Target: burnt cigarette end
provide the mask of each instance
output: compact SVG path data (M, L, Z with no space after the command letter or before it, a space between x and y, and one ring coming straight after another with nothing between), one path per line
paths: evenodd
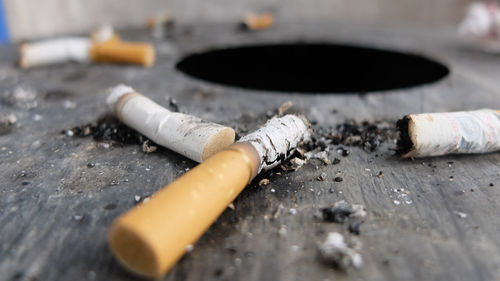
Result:
M397 146L396 151L396 155L402 156L407 154L413 149L414 145L410 137L409 132L409 127L410 117L407 115L401 119L397 121L396 125L398 132Z

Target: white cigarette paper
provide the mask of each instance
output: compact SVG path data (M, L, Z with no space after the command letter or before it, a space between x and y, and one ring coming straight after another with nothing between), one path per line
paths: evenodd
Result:
M267 122L262 128L248 135L241 138L238 142L249 142L255 148L259 155L261 162L258 172L270 169L278 165L293 153L299 144L309 142L311 139L310 125L305 119L295 115L287 115L279 118L275 116Z
M412 146L402 156L403 158L412 157L416 157L435 156L456 153L485 153L500 150L500 116L498 111L487 109L482 110L463 112L420 114L406 116L404 120L408 122L407 134Z
M119 119L127 125L143 134L158 144L168 148L197 162L201 162L217 152L229 146L234 142L235 134L234 130L228 127L206 121L194 116L170 111L144 96L135 92L133 88L123 85L119 85L111 89L107 101L108 105L114 110Z
M83 37L70 37L66 38L62 38L31 43L23 44L20 49L20 66L26 68L67 62L71 61L82 62L86 62L90 61L89 51L91 47L91 40Z

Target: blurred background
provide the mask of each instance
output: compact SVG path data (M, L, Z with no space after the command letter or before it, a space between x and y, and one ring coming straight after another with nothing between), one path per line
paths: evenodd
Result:
M3 41L11 41L15 42L52 36L66 34L86 32L100 24L107 23L111 24L117 28L126 28L143 27L146 18L156 11L168 9L174 15L176 22L187 24L205 22L236 22L246 11L272 11L277 22L339 21L357 23L365 23L434 26L456 26L462 17L470 0L359 0L355 1L341 0L245 0L150 0L146 1L140 0L3 0L2 18L0 32Z

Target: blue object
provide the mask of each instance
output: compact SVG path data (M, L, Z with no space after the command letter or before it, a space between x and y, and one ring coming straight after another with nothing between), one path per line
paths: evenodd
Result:
M5 43L9 42L9 34L6 16L4 7L3 0L0 0L0 43Z

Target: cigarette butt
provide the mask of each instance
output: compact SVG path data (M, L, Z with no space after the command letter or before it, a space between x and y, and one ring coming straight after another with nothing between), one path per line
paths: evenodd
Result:
M173 24L173 19L172 14L168 11L163 11L150 16L147 21L147 27L151 30L152 30L158 26L161 25L165 26L165 27Z
M87 38L79 37L68 37L66 38L61 38L23 44L19 46L20 59L19 63L20 67L25 69L38 66L62 63L71 61L82 62L89 62L89 50L92 42Z
M152 66L155 60L155 52L153 47L150 43L117 41L111 41L97 44L93 44L90 50L90 57L93 62L108 63L114 63L137 64L142 65L147 67Z
M402 158L436 156L449 154L466 153L485 153L500 150L500 114L499 110L483 109L481 110L462 112L432 113L409 115L398 121L397 125L400 135L397 142L397 152Z
M269 28L273 25L274 19L273 15L270 13L263 13L259 14L253 13L248 13L243 17L243 22L244 26L250 30L261 30Z
M257 153L249 143L238 143L223 151L218 153L176 180L153 196L148 202L136 207L116 220L111 227L109 234L109 242L112 251L121 263L137 274L149 277L162 277L181 258L189 245L193 245L196 241L252 179L256 175L260 160Z
M309 122L297 116L289 115L271 119L260 129L248 135L247 138L216 154L182 176L153 196L147 203L136 207L116 220L111 227L109 238L111 250L124 265L132 271L144 276L153 277L161 277L182 257L188 246L193 244L256 175L260 170L273 167L291 153L301 141L310 141Z
M202 120L194 116L176 112L172 112L162 107L150 99L136 92L130 87L122 85L118 85L110 90L107 102L120 120L132 128L140 132L158 144L177 152L195 161L200 162L204 161L217 152L222 150L232 144L235 138L235 134L234 129Z

